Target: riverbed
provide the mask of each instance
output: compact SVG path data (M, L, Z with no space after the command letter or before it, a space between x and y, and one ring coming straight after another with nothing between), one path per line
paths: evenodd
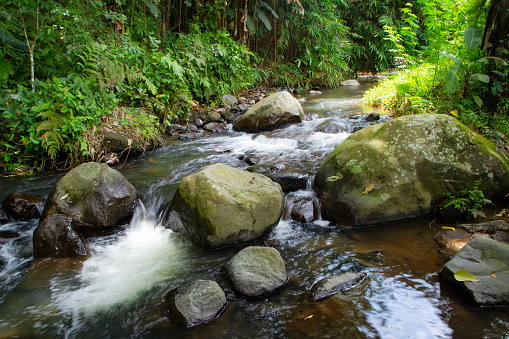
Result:
M284 166L287 171L306 174L310 183L320 164L331 151L357 129L369 125L364 118L369 113L378 111L359 103L366 86L324 90L322 94L300 97L307 121L274 132L257 134L248 134L232 131L221 134L208 134L193 140L174 140L167 146L116 167L142 194L141 203L131 223L89 237L90 259L33 259L31 238L38 221L9 223L0 227L0 231L11 231L15 236L0 238L0 338L119 338L130 337L153 338L494 338L506 338L509 334L509 309L501 307L478 307L465 294L439 279L437 273L450 256L439 249L433 238L437 225L426 218L356 229L342 227L321 219L310 223L300 223L284 217L269 234L254 242L216 250L205 250L194 246L184 237L160 226L159 213L170 201L181 179L217 162L244 169L249 166L243 159L249 157L262 167ZM221 268L238 251L249 245L271 246L279 250L285 262L290 281L281 291L261 299L247 299L236 294ZM209 323L187 329L169 319L163 299L164 295L181 284L194 279L211 279L217 281L227 294L228 306L222 315ZM309 289L319 279L342 272L365 272L368 276L364 282L354 288L321 301L312 301L309 297ZM47 196L63 173L23 178L1 178L0 200L10 193L32 193ZM316 131L323 122L331 122L340 128L336 134ZM311 183L297 194L314 197ZM391 118L382 114L382 121Z

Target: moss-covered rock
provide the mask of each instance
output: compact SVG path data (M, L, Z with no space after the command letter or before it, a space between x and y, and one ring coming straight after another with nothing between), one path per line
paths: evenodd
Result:
M264 234L272 226L277 223L281 214L283 203L283 195L280 185L260 174L239 170L223 164L218 163L207 167L196 174L183 178L179 185L171 206L168 222L169 227L185 234L196 244L203 247L214 248L240 243L254 239Z
M91 163L85 163L71 170L58 182L46 201L41 220L53 214L61 214L72 218L77 226L98 227L112 226L131 217L137 204L138 192L125 178L122 174L105 164Z
M509 190L509 162L506 154L498 150L494 144L475 133L455 119L444 115L412 115L392 120L383 124L370 126L351 135L331 153L320 167L315 178L315 184L320 192L323 213L326 218L339 224L360 225L372 224L420 216L428 213L432 205L447 192L454 193L465 188L473 187L475 180L482 179L480 188L489 199L497 194L506 194Z
M301 105L291 94L286 91L280 91L272 94L254 105L236 121L233 127L234 129L246 132L271 131L282 127L286 125L301 122L304 117L304 113Z

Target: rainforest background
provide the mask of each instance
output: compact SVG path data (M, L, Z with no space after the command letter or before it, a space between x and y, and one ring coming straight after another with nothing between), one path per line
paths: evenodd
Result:
M505 143L505 136L509 131L509 64L509 0L417 0L411 1L389 0L255 0L186 0L92 1L64 0L6 0L0 7L0 172L29 174L47 169L67 169L86 161L97 160L96 130L117 116L123 126L136 130L139 136L148 140L155 138L174 121L185 121L188 112L197 105L215 105L223 94L234 94L254 86L269 86L299 88L338 86L342 80L364 74L384 73L391 76L366 93L364 101L397 114L436 113L451 114L494 141Z

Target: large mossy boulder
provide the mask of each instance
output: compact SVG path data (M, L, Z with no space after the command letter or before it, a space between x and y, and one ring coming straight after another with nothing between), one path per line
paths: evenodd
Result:
M58 182L46 201L41 220L46 219L49 215L58 214L71 217L77 226L82 226L98 228L112 226L129 219L133 214L137 204L138 192L125 178L122 174L105 164L91 163L85 163L71 170Z
M497 194L504 195L509 192L509 162L506 154L498 150L494 144L475 133L450 116L425 114L421 115L406 116L363 129L351 135L330 154L320 167L315 178L315 184L320 193L324 217L339 224L364 225L379 223L420 216L428 213L432 205L442 198L446 192L455 192L473 187L476 180L481 179L480 188L489 199Z
M168 226L175 231L184 233L197 245L208 248L215 248L245 242L261 236L277 223L282 212L283 200L283 194L280 185L260 174L239 170L223 164L218 163L207 167L196 174L183 178L179 185L171 206L168 221Z
M471 240L448 262L444 266L440 273L441 276L459 286L463 289L480 305L509 305L509 244L505 244L488 238L479 237Z
M233 284L236 291L241 294L248 297L261 297L270 294L283 287L288 280L285 264L279 252L275 249L271 247L252 246L243 249L235 255L232 258L226 265L226 271L228 276Z
M236 130L247 132L271 131L283 127L288 124L299 123L304 119L304 113L302 107L298 101L291 94L286 91L280 91L272 94L254 105L236 121L233 127Z

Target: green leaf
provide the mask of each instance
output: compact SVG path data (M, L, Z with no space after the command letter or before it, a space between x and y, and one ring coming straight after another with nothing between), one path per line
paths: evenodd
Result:
M254 24L251 15L250 17L248 14L247 19L246 25L248 29L250 32L254 32L255 30Z
M262 7L264 7L269 10L276 19L278 19L279 18L275 11L265 2L261 0L258 1Z
M485 83L489 83L490 81L490 77L488 75L479 73L476 73L471 75L472 77L473 78L480 81Z
M225 14L229 17L233 19L234 17L235 19L235 13L232 9L228 7L228 8L225 9Z
M339 180L343 178L343 175L341 174L338 175L340 176L332 176L327 178L328 183L329 182L333 182Z
M464 35L464 44L466 48L468 51L472 51L476 48L477 48L481 41L482 40L483 32L480 28L470 27L469 27L465 30Z
M409 93L411 89L411 85L408 83L402 83L404 84L399 84L396 86L397 90L400 94L407 94Z
M477 61L487 64L494 64L498 66L507 66L508 64L505 60L498 57L484 57L482 58Z
M476 104L480 107L483 105L483 101L479 96L473 95L473 98Z
M465 76L465 69L462 62L457 63L459 64L452 65L449 69L445 79L445 83L446 93L451 94L455 92L459 86L459 79Z
M257 8L256 11L256 13L258 17L264 24L266 28L266 29L270 31L272 28L270 21L267 17L266 15L261 9Z
M474 275L464 270L458 270L454 275L455 279L458 281L476 282L481 280Z
M159 11L156 5L153 1L145 1L146 6L147 6L155 17L158 17L159 15Z

